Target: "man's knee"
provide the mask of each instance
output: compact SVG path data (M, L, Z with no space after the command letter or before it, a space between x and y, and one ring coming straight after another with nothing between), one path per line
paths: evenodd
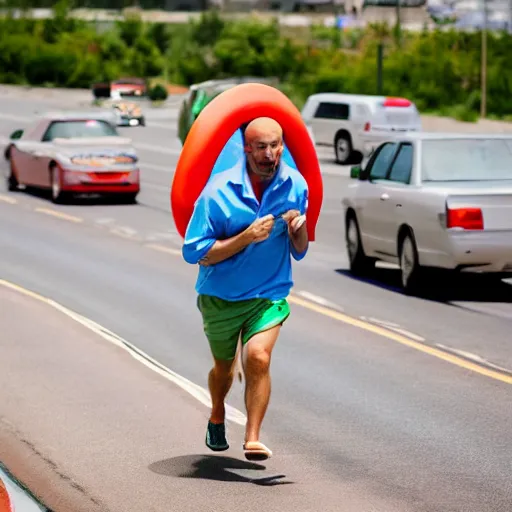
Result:
M248 343L246 347L246 373L249 375L261 375L267 373L269 368L271 356L270 350L267 348L257 344Z

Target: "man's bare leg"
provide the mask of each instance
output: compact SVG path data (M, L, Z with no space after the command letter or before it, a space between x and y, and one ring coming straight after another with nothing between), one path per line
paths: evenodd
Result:
M212 403L212 407L210 419L211 423L220 424L225 422L225 406L224 402L233 382L235 360L229 360L227 361L214 359L215 364L208 376L208 382Z
M257 334L251 338L244 348L244 357L243 357L246 381L245 398L245 403L248 417L245 437L246 445L253 444L259 442L260 430L269 402L271 390L270 363L273 348L277 340L281 326L278 326Z
M205 442L208 448L217 452L226 450L230 447L226 437L225 418L225 406L224 402L228 392L232 384L234 372L234 360L227 361L214 359L215 363L208 377L208 381L212 402L212 410L208 423Z

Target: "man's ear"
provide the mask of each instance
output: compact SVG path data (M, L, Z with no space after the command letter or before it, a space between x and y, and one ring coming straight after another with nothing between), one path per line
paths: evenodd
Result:
M244 152L247 153L251 153L252 151L252 149L250 145L246 144L244 146Z

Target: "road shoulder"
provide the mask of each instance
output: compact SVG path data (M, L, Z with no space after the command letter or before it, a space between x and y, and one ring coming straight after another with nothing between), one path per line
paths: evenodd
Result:
M22 482L53 512L89 512L115 510L147 510L148 499L158 494L183 490L191 481L163 478L150 469L152 464L190 454L208 453L203 441L207 410L184 391L143 366L122 349L108 343L96 334L50 306L12 290L0 286L2 349L3 356L0 360L0 384L3 398L0 407L0 459L15 477Z

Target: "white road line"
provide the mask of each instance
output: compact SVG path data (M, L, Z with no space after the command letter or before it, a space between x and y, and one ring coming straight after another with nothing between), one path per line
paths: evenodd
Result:
M178 233L173 231L167 232L151 232L147 235L145 239L147 242L168 241L175 241L177 240L181 243L182 242L181 237Z
M98 218L94 221L98 224L104 225L113 223L116 220L113 218Z
M89 319L63 306L50 298L44 297L36 293L4 280L0 280L0 285L19 292L42 302L56 309L87 328L107 341L125 350L135 359L153 371L175 384L195 398L201 403L210 409L211 401L209 393L206 389L196 384L166 367L132 344L104 327ZM247 419L243 413L230 405L226 404L226 419L245 427Z
M497 365L478 355L473 353L453 348L440 344L436 344L436 346L444 350L476 362L482 364L489 366L497 370L509 373L511 372L511 370Z
M178 249L166 247L158 244L146 244L146 247L151 249L170 254L174 256L182 256L182 251Z
M122 226L117 226L111 229L110 228L110 233L121 237L129 239L133 238L137 236L137 230L133 229L133 228Z
M324 298L309 292L300 290L295 293L300 296L306 299L326 307L340 311L344 312L344 309L340 306Z
M379 324L388 327L393 327L398 328L401 326L400 325L389 321L383 320L378 319L373 317L369 317L361 316L360 318L366 321Z
M426 339L412 332L402 328L390 327L388 328L394 331L418 342L422 343L426 341Z
M0 201L11 204L16 204L17 202L18 201L14 198L8 196L2 195L0 195Z
M425 342L426 339L412 332L405 329L398 324L389 321L377 319L373 317L369 317L361 316L360 318L365 321L371 323L375 324L380 325L388 329L403 335L418 342Z

